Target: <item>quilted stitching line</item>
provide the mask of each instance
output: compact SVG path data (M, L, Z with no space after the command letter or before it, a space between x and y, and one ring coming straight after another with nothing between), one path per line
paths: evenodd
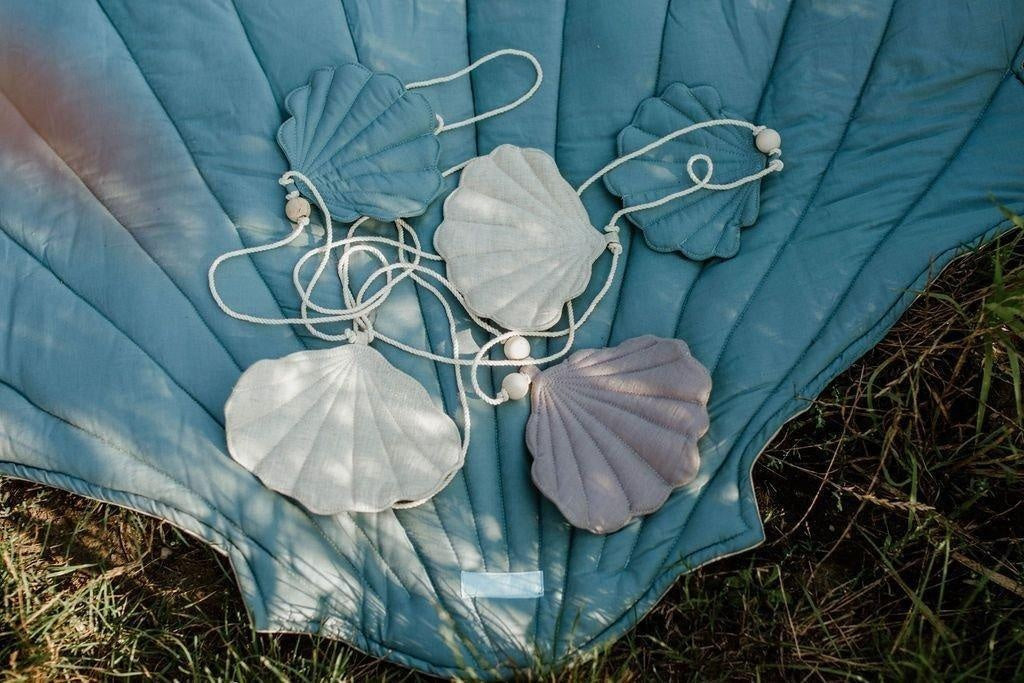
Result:
M772 61L767 74L764 87L756 109L754 120L758 120L763 106L765 95L774 78L778 57L787 32L789 28L795 2L791 0L787 8L787 12L782 24ZM707 266L704 262L696 265L697 272L692 278L681 303L675 327L675 336L679 337L679 327L688 302L698 278ZM645 527L645 520L640 518L637 522L637 532L625 564L627 567L632 560L632 556L636 546ZM616 311L618 308L618 297L616 297Z
M366 540L373 553L379 558L382 564L386 567L388 565L360 523L358 519L352 517L352 522L353 526ZM353 32L347 9L344 4L343 0L339 0L339 5L348 27L353 48L353 51L357 64L361 65L358 52L358 47L355 41L355 33ZM441 598L437 591L436 587L425 564L421 563L423 572L431 581L432 587L439 602ZM396 514L396 519L399 525L408 538L408 533L403 524L400 518ZM342 551L332 544L340 555ZM360 91L365 84L369 79L369 75L366 81L361 85ZM319 525L314 521L314 525L319 529ZM334 77L334 71L332 68L332 80ZM321 529L321 534L327 536Z
M338 0L338 5L340 8L346 24L349 33L349 37L352 44L353 54L355 58L355 62L362 65L362 61L359 54L358 46L355 39L356 33L350 17L349 11L345 4L345 0Z
M775 70L785 37L788 32L796 0L790 0L773 56L761 95L758 102L753 119L756 121L760 119L767 93L775 78ZM684 296L680 306L675 327L675 334L678 338L681 323L695 285L701 274L708 265L703 263L698 266L698 270Z
M655 165L665 167L676 167L685 168L688 163L681 161L670 161L662 159L651 159L644 157L637 157L628 163L635 163ZM630 193L625 193L620 190L621 186L610 180L607 182L616 188L616 194L620 194L620 196L635 196L642 193L641 191ZM675 184L651 189L647 191L675 189L678 185ZM744 156L737 152L726 152L726 154L733 156ZM642 131L650 136L652 134L647 131Z
M347 198L351 200L351 196L353 192L369 195L385 197L393 199L406 199L406 196L380 190L369 190L357 188L345 190L340 190L340 193ZM362 204L362 202L352 202L355 204Z
M417 436L415 433L409 434L400 419L400 410L396 410L386 403L383 404L384 412L392 423L402 432L403 436L408 435L408 441L414 442ZM444 477L439 482L434 484L429 490L418 491L406 497L411 500L420 500L431 497L437 493L449 483L450 478ZM379 422L378 414L372 409L372 402L367 402L367 408L371 411L374 423ZM391 461L391 456L387 455L390 464L394 467L394 465ZM365 383L365 377L360 383ZM459 462L459 468L463 463Z
M652 96L661 90L660 85L662 77L662 69L665 51L665 42L667 37L668 31L669 20L671 16L671 11L673 0L667 0L665 7L665 14L663 20L657 61L655 73L655 82L654 93Z
M438 591L437 586L426 563L415 546L402 520L400 515L396 514L395 518L400 527L413 547L416 554L420 561L423 572L429 579L433 590L439 602L443 602L443 599ZM345 6L344 0L339 0L339 5L346 22L349 32L349 36L352 43L354 55L357 63L361 63L359 55L358 47L355 40L355 33L352 26L348 10ZM440 387L440 376L435 363L435 374ZM361 527L357 521L353 519L353 524L362 531ZM425 329L425 333L429 341L429 330ZM417 293L417 298L422 306L422 301Z
M332 375L326 375L308 387L312 388L326 385L319 395L317 402L318 404L341 376L347 379L356 365L353 363L344 368L344 375L337 371ZM251 465L251 472L262 480L258 473L263 463L276 451L278 447L292 436L289 430L284 432L262 456ZM297 481L302 475L309 460L307 459L301 466L295 477ZM272 415L276 411L269 411L264 415L251 422L260 422ZM336 392L330 400L332 409L336 403L340 392ZM229 451L231 449L231 438L228 434ZM273 384L266 387L276 389L278 385ZM247 423L239 426L249 426ZM294 481L290 487L294 485Z
M619 285L616 290L612 310L617 312L626 280L626 275L633 259L631 257L632 251L631 247L634 236L632 229L620 232L620 241L624 253L621 259L622 263L620 272L617 277L619 281ZM668 32L668 27L672 4L673 0L667 0L665 10L655 74L655 83L651 97L655 97L661 90L662 69L664 60L665 44ZM612 339L619 316L617 314L612 316L605 339L605 346ZM617 135L616 142L621 139ZM603 554L604 544L602 544L602 556Z
M632 159L629 163L638 161L673 166L686 167L688 162L673 162L661 159L650 159L643 157ZM661 139L665 134L658 134L636 123L631 123L629 128L649 137L653 140ZM733 149L714 150L715 155L746 159L752 155ZM718 143L727 144L733 141L713 135L710 131L715 131L717 128L705 128L689 134L699 138L702 132L706 137L713 137ZM679 137L669 141L663 145L662 149L675 147L686 146L687 137ZM717 115L709 114L708 119L713 118Z
M736 237L738 238L742 229L748 227L737 223L730 225L720 233L715 245L710 250L704 251L687 250L691 257L699 259L707 259L718 254L718 249L724 239ZM748 196L753 190L755 184L751 183L737 190L741 200L735 204L723 203L708 221L713 222L729 207L733 207L733 216L728 220L736 220L736 213L739 212L744 202L748 200ZM678 244L680 249L693 234ZM665 219L663 217L650 224L651 225Z
M465 476L463 469L460 469L456 477L461 480L466 491L467 500L470 506L473 519L473 526L477 541L477 545L481 552L481 556L485 569L487 568L486 559L483 553L481 537L473 505L468 483ZM350 33L350 37L352 41L357 60L359 59L358 50L355 39L355 34L353 30L348 11L343 0L340 2ZM471 611L476 617L481 629L482 634L494 650L491 639L482 618L477 609L475 602L471 607ZM444 396L439 369L436 363L432 363L438 384L439 391L442 395L443 402L447 403L447 397ZM430 326L424 325L424 332L428 346L433 350L436 346L431 337ZM441 516L438 512L437 517L441 525L451 545L451 537L441 518ZM422 295L417 288L415 295L416 295L422 315L423 307L423 300ZM406 535L409 537L408 531L403 522L401 516L397 515L395 516ZM431 571L421 557L421 563L424 573L430 576ZM444 602L444 598L437 592L437 598L440 602Z
M235 230L240 244L245 244L237 224L229 214L220 198L213 190L205 174L199 166L191 149L185 140L176 122L170 115L163 101L157 94L155 89L149 81L148 77L142 69L140 62L136 59L120 30L103 5L101 0L96 0L97 5L114 32L120 40L126 52L130 57L144 83L163 112L166 119L176 132L183 149L192 161L192 164L211 197L217 204L221 211ZM255 264L252 255L247 255L254 270L272 299L277 305L279 313L284 317L284 311L279 300ZM297 342L300 338L293 333L293 337Z
M45 274L49 274L57 282L93 311L119 334L126 339L147 358L176 386L209 416L212 421L223 430L223 423L200 401L187 389L158 361L145 349L140 346L134 339L123 330L104 312L63 280L38 257L15 238L4 224L0 222L0 232L9 239L11 243L17 247L30 258L35 261Z
M704 404L698 400L662 395L620 389L616 389L616 392L643 398L648 398L670 400L676 400L685 403L702 406ZM562 384L579 388L591 386L581 378L574 378L561 375L553 376L549 381L553 384ZM661 367L670 365L679 360L674 360L654 367ZM603 377L608 376L612 373L601 375L593 375L593 377Z
M751 227L750 225L742 225L738 215L742 209L744 204L749 198L750 193L755 193L755 201L760 196L759 185L755 187L755 183L750 183L745 185L737 190L737 195L740 201L733 203L723 203L716 212L712 215L711 220L715 220L725 211L730 208L732 209L732 215L728 220L737 222L730 226L738 233L742 228ZM719 237L719 244L731 231L727 229L722 231ZM713 253L716 248L712 248Z
M591 524L590 507L590 498L589 493L583 484L584 480L579 462L574 458L572 460L576 470L581 486L581 490L583 494L588 510L586 517L587 524ZM601 457L610 469L614 470L599 445L591 434L584 429L584 433L587 437L596 447ZM583 427L583 424L579 417L568 402L563 402L566 409L577 424ZM560 403L555 403L556 411L559 415L559 421L562 423L564 429L566 426L566 421L557 407ZM616 485L626 498L625 492L620 483L616 479Z
M268 72L251 38L247 27L238 8L236 0L231 0L230 3L237 19L243 35L250 48L259 68L263 74L271 94L272 98L276 101L278 100L278 93L275 89Z
M717 254L730 258L738 252L739 246L739 237L743 228L753 227L749 225L743 226L735 225L733 230L723 230L719 235L718 239L715 244L710 250L703 252L692 252L697 258L707 259ZM733 243L727 248L723 248L723 242L728 239ZM736 220L736 213L740 210L737 206L730 220ZM719 212L716 212L716 218Z
M569 6L569 0L562 0L563 8L559 60L558 90L555 109L555 124L553 136L553 158L558 162L558 147L563 94L562 84L565 66L565 47ZM563 572L561 592L558 597L558 607L552 630L551 655L557 656L557 642L563 616L568 585L569 572L566 568ZM551 518L552 509L545 506L543 496L537 496L536 514L538 521L538 557L543 558L543 548L540 544L545 517ZM570 527L565 533L565 565L567 568L571 556L573 533ZM535 612L534 629L535 650L538 643L538 636L540 608L542 601L538 600ZM546 354L549 347L548 341L544 340L543 345ZM556 599L552 595L552 602Z
M631 246L635 235L632 230L620 232L620 240L624 254L621 259L622 265L617 278L619 282L614 298L614 303L611 310L618 312L627 273L630 265L633 260ZM661 34L655 77L655 83L651 97L655 97L661 91L662 69L664 61L665 45L673 0L667 0ZM608 329L604 340L606 347L614 337L614 333L620 315L615 313L609 323ZM605 534L602 538L595 567L599 569L603 559L608 537ZM645 242L649 245L645 233L641 231ZM617 135L616 143L620 139ZM643 524L641 519L638 524Z
M368 153L355 159L344 162L350 166L355 164L385 153L403 145L424 138L434 137L435 133L431 132L418 134L395 142L373 152ZM388 177L398 173L407 173L433 171L437 170L437 165L413 169L404 169L400 171L390 172L384 172L379 170L346 176L348 180L369 176L377 176Z
M365 77L349 103L345 113L340 119L347 118L355 104L358 100L373 77L373 73L360 64L360 68L364 73ZM332 87L337 75L337 68L331 66L330 70L331 78L328 89ZM312 160L312 166L316 167L320 165L321 161L318 153ZM312 85L308 84L294 92L305 91L312 92ZM327 160L332 160L346 148L344 146L331 157ZM358 135L373 123L372 121L360 131L355 134ZM397 101L398 97L384 108L385 110ZM292 95L290 94L288 100L289 106ZM354 139L357 136L351 136L350 141ZM294 114L292 114L292 119L294 119Z
M859 90L850 114L837 144L823 172L818 176L818 180L799 217L776 251L771 262L734 322L731 326L711 367L712 374L717 368L718 364L725 353L735 333L742 323L753 302L759 294L803 223L824 184L824 179L831 174L838 154L842 149L853 122L860 109L863 97L872 78L880 54L885 44L894 14L896 2L894 0L890 6L889 13L866 75Z
M735 202L726 201L707 219L704 226L713 222L726 210L732 207L734 215L731 220L736 220L735 214L739 212L742 207L743 203L747 201L754 185L753 183L748 183L742 187L734 190L739 201ZM692 207L693 203L682 203L679 207L672 209L654 220L647 223L640 224L638 219L633 221L642 229L646 230L652 226L657 225ZM750 225L733 225L729 224L719 237L719 243L733 228L737 231ZM622 196L623 200L633 203L630 199L640 195L649 195L657 191L651 190L643 193L634 193ZM675 246L680 247L702 228L698 226L695 230L685 237ZM716 249L712 247L711 251L701 252L687 251L687 253L695 255L702 254L706 258L714 254ZM709 195L694 193L693 197L707 196ZM675 249L668 250L658 249L656 251L675 251ZM671 189L671 186L660 189Z
M606 427L605 431L610 434L628 451L632 452L636 459L641 461L660 481L670 488L673 486L654 468L652 464L645 459L639 456L636 450L628 445L619 434ZM567 406L578 424L583 428L584 425L578 414L567 403ZM664 425L659 425L651 420L641 416L635 415L645 422L654 426L664 429ZM606 464L614 471L614 468L609 461L602 449L598 448ZM626 495L621 483L617 481L618 486L628 501L628 495ZM598 445L596 440L588 432L588 436L595 445ZM598 400L591 397L591 400ZM619 407L619 410L625 411Z
M789 0L789 4L783 22L775 48L772 60L765 83L764 87L755 110L758 115L754 119L755 121L759 119L759 114L762 112L764 103L769 87L773 81L775 70L780 53L788 31L796 0Z
M488 629L474 601L470 601L466 612L472 620L474 617L481 633L491 649L496 652L498 651L492 640ZM438 509L436 503L431 502L436 517L441 527L453 556L459 568L464 567L463 561L455 547L452 535L444 521L444 517ZM487 571L486 560L478 537L477 542L484 570ZM437 597L440 603L444 601L439 591ZM453 607L447 607L453 612L458 613L458 610ZM416 552L423 562L419 549L417 547ZM471 513L473 515L472 502L470 502ZM411 543L413 542L406 531ZM468 486L467 488L467 499L468 497ZM477 658L478 654L473 656Z
M287 158L290 158L296 151L285 137L285 130L289 123L295 118L293 114L280 125L275 135L275 139ZM292 99L299 93L310 92L312 89L311 83L307 83L294 89L287 94L284 99L284 107L287 112L291 113L293 108ZM316 70L310 78L313 79L321 72L330 73L332 84L336 71L336 67L325 67Z
M732 113L725 106L715 113L711 111L701 98L696 97L695 90L710 89L721 105L720 94L712 85L686 87L693 95L696 103L708 119L725 118L743 118ZM722 142L729 142L728 138L731 133L735 133L736 129L726 128L709 128L702 131L704 133L717 139ZM675 104L666 97L655 101L662 102L685 118L690 116L684 112ZM666 86L666 91L673 86ZM788 12L793 8L791 4Z
M670 430L665 425L658 423L651 419L637 413L631 413L624 408L615 404L609 404L614 408L621 412L630 414L630 416L638 419L648 424L663 430ZM679 439L693 443L698 438L690 434L678 434ZM596 403L600 403L600 398L581 390L578 392ZM608 430L612 434L625 446L636 454L635 448L629 447L619 434ZM653 466L644 459L644 463L653 470ZM658 475L667 485L670 482L666 482L659 473Z
M431 573L427 568L427 562L423 555L421 550L413 539L404 523L400 519L400 511L391 510L399 529L401 529L413 552L423 569L423 574L430 584L430 588L437 601L435 608L439 611L441 620L452 627L454 631L459 632L458 624L444 619L445 610L449 608L445 606L439 587ZM451 544L451 540L441 521L441 526L452 549L452 553L458 563L458 556ZM466 646L475 661L480 662L480 657L470 645ZM435 504L431 501L435 514L440 522L440 516ZM467 637L465 643L472 643ZM480 615L476 615L478 620ZM470 618L474 617L471 613Z
M682 202L682 205L645 224L644 228L661 224L666 220L677 215L691 206ZM737 211L736 204L727 201L722 203L712 216L707 220L706 224L712 223L728 208L732 207ZM751 183L737 190L737 194L742 201L746 200L747 194L754 185ZM739 229L739 226L728 226L733 228ZM689 236L697 233L696 231ZM728 228L724 232L728 232Z
M192 300L182 289L166 270L139 242L137 238L100 198L94 190L68 163L57 151L49 140L32 124L9 96L0 89L0 93L24 122L48 148L54 156L95 200L107 215L129 235L149 261L155 265L163 274L171 285L178 291L217 343L225 352L237 369L241 371L242 367L231 351L215 333L204 316L199 311ZM13 240L11 235L5 228L4 232Z
M367 123L355 133L350 136L348 141L329 158L332 162L337 156L341 154L355 141L365 132L377 123L379 119L375 118ZM381 112L387 111L391 107L395 105L406 93L403 87L385 106L381 108ZM348 112L350 112L358 98L358 94L353 99L349 106ZM361 87L359 92L361 93L372 77L372 73ZM358 162L362 158L354 160ZM319 163L319 159L314 160Z
M492 409L492 429L495 447L495 459L497 471L499 475L497 488L505 548L505 568L511 571L512 554L510 545L507 509L501 477L503 457L503 451L500 439L500 421L501 411ZM465 7L464 11L466 28L466 53L467 65L473 62L472 36L469 30L470 18L470 0L465 0ZM477 76L475 71L469 74L468 84L470 99L473 105L472 115L477 115L474 80ZM472 124L473 131L474 155L478 157L480 153L480 125ZM491 389L497 386L496 373L500 371L495 367L490 367L488 371ZM497 351L496 347L490 355L494 358Z
M359 97L372 76L371 72L360 64L346 64L339 67L331 66L318 69L310 76L310 81L305 84L294 89L287 94L284 99L284 107L290 116L278 128L275 138L287 157L297 154L299 150L292 146L285 136L286 128L289 132L293 129L297 129L298 123L293 112L295 105L292 100L301 94L308 96L312 93L312 81L321 73L330 74L330 80L327 86L328 91L332 88L338 69L350 66L356 67L365 77L353 97L353 101L349 105L346 115L350 112L355 100ZM315 157L313 161L319 161ZM294 125L289 126L293 121Z

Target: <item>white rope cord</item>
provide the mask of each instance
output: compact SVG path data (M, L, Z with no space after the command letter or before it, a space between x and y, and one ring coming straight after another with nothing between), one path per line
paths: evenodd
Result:
M557 352L541 358L524 360L496 359L485 359L484 355L495 345L521 333L514 331L503 332L492 338L482 345L472 360L461 358L456 354L451 357L438 355L428 351L416 348L373 330L373 337L412 355L429 360L458 367L470 366L473 387L479 397L490 405L498 405L507 400L507 396L502 397L501 391L496 397L490 397L480 386L477 379L479 366L498 367L509 367L548 363L559 359L571 350L575 333L579 326L573 319L573 315L570 308L569 319L570 324L567 331L568 339L564 347ZM373 280L381 276L385 271L410 268L422 273L442 284L453 294L457 291L449 281L431 269L410 263L393 263L376 270L364 283L355 300L359 301ZM435 295L447 314L453 316L450 306L441 293L428 282L419 279L419 284Z
M535 71L535 80L532 86L522 95L514 101L483 113L451 124L445 123L443 118L438 115L439 125L435 132L437 134L467 126L510 111L530 99L540 87L543 80L543 70L538 60L529 52L522 50L510 48L505 48L490 53L478 59L469 65L451 74L431 79L405 84L407 90L429 87L453 81L470 73L480 66L496 58L508 55L524 58L530 62ZM455 169L448 170L453 173Z
M433 287L416 273L420 273L437 282L450 292L456 300L463 304L464 299L453 283L439 273L416 262L402 261L396 263L386 263L368 275L357 294L350 301L350 307L345 309L321 309L333 313L323 318L332 321L342 313L354 320L379 307L382 303L376 300L391 289L406 275L425 288ZM467 359L454 359L411 347L397 340L388 338L377 330L373 330L374 337L419 357L451 365L470 366L475 363ZM387 277L395 270L402 271L400 276L390 278L382 288L373 294L369 300L365 300L368 289L382 276ZM475 364L484 366L503 367L522 365L522 361L493 359L482 359ZM341 258L343 264L357 249L350 246L349 239L336 241L332 246L344 249ZM466 309L470 316L475 322L493 335L506 335ZM569 329L556 332L546 332L526 333L530 336L543 336L554 337L569 334L574 330ZM401 243L384 238L357 238L364 239L380 240L396 246ZM547 362L562 356L558 355L535 360L534 362ZM310 285L303 287L299 282L297 289L301 292L310 292ZM608 291L612 278L607 278L601 291ZM350 283L342 276L343 290L350 288ZM341 341L346 335L336 335L332 340ZM413 249L406 246L405 251L416 253ZM319 321L321 318L306 318L310 321ZM449 308L447 301L442 300L442 305ZM513 331L504 338L520 333ZM302 257L308 260L310 253Z
M750 129L754 138L759 133L766 130L766 126L753 124L742 120L725 118L727 119L716 119L695 123L667 134L636 150L614 160L596 172L576 189L579 196L597 180L619 166L645 154L650 151L670 141L701 129L727 125L732 125ZM777 148L769 151L769 156L777 156L781 155L781 149Z
M322 335L311 323L345 322L360 316L364 311L339 311L334 314L313 319L307 313L308 294L299 288L302 301L299 318L269 318L241 313L231 308L222 298L216 286L216 272L223 263L235 257L269 251L287 245L300 235L309 224L309 217L303 217L297 220L291 233L282 239L266 245L244 248L227 252L214 260L208 271L208 282L212 296L223 312L231 317L256 324L273 325L290 325L301 324L316 336ZM288 171L279 180L279 184L286 186L293 184L293 178L298 179L305 184L313 195L324 217L325 225L325 236L328 242L333 242L333 222L322 197L313 183L304 175L296 171ZM318 265L309 285L310 290L319 280L329 261L329 253L324 251L324 256ZM286 199L290 200L298 196L298 191L292 190L286 194ZM355 222L355 227L366 221L364 217ZM304 259L311 254L307 252Z
M780 159L774 159L762 170L728 183L718 184L710 182L714 168L713 160L705 154L694 154L688 159L686 167L687 172L694 184L689 187L656 200L620 209L612 217L610 223L614 224L622 217L631 213L657 207L693 193L702 189L707 189L720 191L734 189L747 183L755 181L773 172L781 171L784 165ZM698 178L693 168L694 164L699 161L703 161L706 165L706 172L703 178Z
M466 166L474 160L474 158L470 158L451 167L442 172L442 177L447 177L452 174L456 172L460 171Z
M326 314L324 318L308 318L313 321L330 320L342 314L355 320L368 314L380 306L387 293L407 276L420 284L424 281L416 274L423 271L438 279L464 307L464 300L454 284L432 270L417 267L421 257L436 261L442 260L440 256L422 250L413 228L400 218L396 223L400 236L407 232L415 243L412 247L405 244L402 236L398 241L376 236L353 236L354 230L350 230L350 237L323 245L304 254L293 268L293 285L310 309ZM375 280L382 274L389 276L385 286L366 301L359 301L350 294L348 269L351 257L363 241L382 244L397 248L401 263L412 267L401 268L402 272L396 277L390 278L390 269L381 268L369 275L367 280ZM300 282L300 270L307 261L318 253L333 250L341 247L343 251L339 260L338 273L346 298L346 309L326 308L312 301L311 294L316 283L313 279L305 288ZM492 334L501 332L467 309L470 316L476 324ZM410 253L416 259L411 262L403 260ZM377 260L387 266L387 261L378 256ZM381 253L373 249L375 257ZM362 250L369 250L364 245Z

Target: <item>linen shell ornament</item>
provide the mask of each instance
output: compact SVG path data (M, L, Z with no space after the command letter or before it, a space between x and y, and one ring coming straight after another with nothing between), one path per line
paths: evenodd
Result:
M488 318L509 330L534 331L549 329L559 321L564 304L583 293L589 281L593 263L608 246L610 240L596 230L575 190L562 178L553 159L544 151L505 144L470 162L462 171L459 185L444 202L444 219L434 235L435 250L445 259L448 277L463 295L466 307L481 318Z
M343 222L351 222L364 215L383 221L422 214L441 188L442 177L438 165L440 146L436 136L438 121L426 99L418 93L407 91L404 85L392 75L373 72L358 64L352 63L316 70L308 84L291 92L285 99L285 107L292 116L279 127L277 139L292 169L305 175L317 186L332 216Z
M563 363L538 372L530 367L525 370L534 374L531 385L532 410L526 426L526 443L534 458L531 471L534 484L551 500L573 526L601 534L617 531L637 517L657 510L675 489L694 480L699 468L698 441L710 426L706 407L712 384L707 370L691 355L684 341L643 335L611 348L577 351Z
M695 155L705 155L714 162L710 182L722 184L741 178L749 178L768 169L781 170L781 161L770 159L780 154L781 138L776 131L739 121L723 109L718 91L709 86L688 87L680 82L668 86L660 96L644 100L637 109L631 123L618 135L618 151L622 156L639 151L656 139L679 130L716 119L733 125L716 125L694 130L646 152L613 170L605 176L605 186L629 208L662 198L666 193L692 184L687 162ZM740 229L754 224L758 217L761 179L743 184L726 192L703 189L663 205L629 214L629 220L642 230L647 243L652 249L664 252L679 251L689 259L729 258L736 254L740 245ZM704 163L697 162L694 169L697 176L703 176Z
M243 373L225 407L227 442L230 455L270 488L291 497L316 514L380 511L398 505L407 506L421 503L442 489L462 465L459 430L449 416L434 404L420 383L391 365L381 354L360 341L329 349L297 352L280 359L258 361Z

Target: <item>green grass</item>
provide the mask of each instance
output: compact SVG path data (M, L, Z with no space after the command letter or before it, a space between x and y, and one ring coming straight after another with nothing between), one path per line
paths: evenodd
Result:
M1024 221L1013 216L1018 228L999 242L955 262L873 351L835 381L808 412L786 428L756 465L755 480L768 540L759 549L712 564L682 579L632 633L613 646L559 676L570 681L723 680L1024 680L1024 442L1020 355L1024 350ZM141 675L166 680L242 680L415 679L412 674L362 655L339 643L307 636L265 636L252 633L228 567L220 556L161 522L42 487L7 480L0 485L0 672L10 680L96 679Z

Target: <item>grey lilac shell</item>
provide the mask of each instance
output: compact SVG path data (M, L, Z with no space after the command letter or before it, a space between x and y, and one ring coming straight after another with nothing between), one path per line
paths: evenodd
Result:
M536 485L559 509L572 525L600 534L616 531L637 517L657 510L675 489L694 480L700 464L698 441L709 427L707 404L712 384L707 370L691 355L685 342L647 335L628 340L616 347L575 352L563 363L536 374L531 388L532 410L526 429L526 443L533 456L532 477Z

